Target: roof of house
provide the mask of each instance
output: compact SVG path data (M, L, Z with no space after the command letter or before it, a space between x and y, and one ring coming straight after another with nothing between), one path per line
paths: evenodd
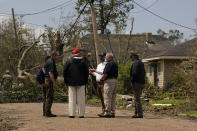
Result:
M128 49L128 51L132 51L135 50L143 59L145 56L149 56L149 54L156 53L160 52L162 50L160 49L169 48L167 47L171 46L171 42L169 41L165 38L159 35L152 35L151 37L155 44L154 44L151 46L147 45L146 42L146 34L135 34L130 37L129 35L121 34L123 35L117 34L112 34L108 36L106 35L99 35L99 52L111 52L111 48L112 49L115 55L121 52L125 52L127 50L128 40L129 36L130 38ZM95 49L94 48L94 44L93 35L87 35L82 38L83 44L87 45L84 48L91 50ZM110 42L111 44L111 45L109 44Z
M179 58L183 57L184 59L184 57L193 56L194 50L196 49L197 45L197 38L195 38L193 39L180 44L178 44L175 46L169 46L168 48L160 50L160 51L155 53L155 52L150 53L146 58L145 56L145 59L156 58Z

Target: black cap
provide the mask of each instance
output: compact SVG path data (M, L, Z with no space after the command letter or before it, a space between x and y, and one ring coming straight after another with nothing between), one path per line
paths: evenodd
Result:
M130 57L134 56L138 56L138 53L135 51L131 51L130 53Z
M105 52L102 53L98 55L102 57L106 56L106 53Z

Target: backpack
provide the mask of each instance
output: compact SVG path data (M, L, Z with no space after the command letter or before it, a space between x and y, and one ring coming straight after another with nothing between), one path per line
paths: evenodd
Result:
M36 74L36 80L37 80L39 84L44 84L45 80L45 75L42 69L43 67L42 65L38 70Z

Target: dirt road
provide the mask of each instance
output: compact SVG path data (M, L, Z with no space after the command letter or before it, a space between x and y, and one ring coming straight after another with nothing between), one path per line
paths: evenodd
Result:
M133 112L129 111L121 110L117 110L116 118L98 118L97 115L101 111L100 107L86 107L86 113L85 118L79 118L77 117L73 119L68 118L68 105L63 103L54 103L52 109L53 113L59 116L55 118L47 118L42 116L42 103L16 103L12 104L0 104L0 111L5 115L9 115L9 119L15 122L19 128L15 131L197 131L197 121L184 120L176 118L162 117L149 114L145 114L145 119L131 119Z

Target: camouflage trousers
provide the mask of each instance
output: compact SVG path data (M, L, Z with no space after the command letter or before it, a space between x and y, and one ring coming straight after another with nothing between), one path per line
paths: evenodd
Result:
M43 87L42 85L43 98L43 116L47 115L46 114L45 108L46 98L46 89L45 84Z
M46 77L45 82L46 88L45 86L46 90L46 100L44 106L45 106L45 110L43 111L45 111L45 115L47 115L51 114L51 109L53 101L54 95L53 83L52 82L50 79L51 78L47 78Z
M115 79L107 79L104 83L104 95L105 111L105 115L108 115L115 114L115 110L116 96L116 92L117 80Z
M134 83L133 82L133 86L135 101L135 115L139 116L143 116L143 112L142 108L141 99L140 99L142 92L143 87L144 89L144 84Z

